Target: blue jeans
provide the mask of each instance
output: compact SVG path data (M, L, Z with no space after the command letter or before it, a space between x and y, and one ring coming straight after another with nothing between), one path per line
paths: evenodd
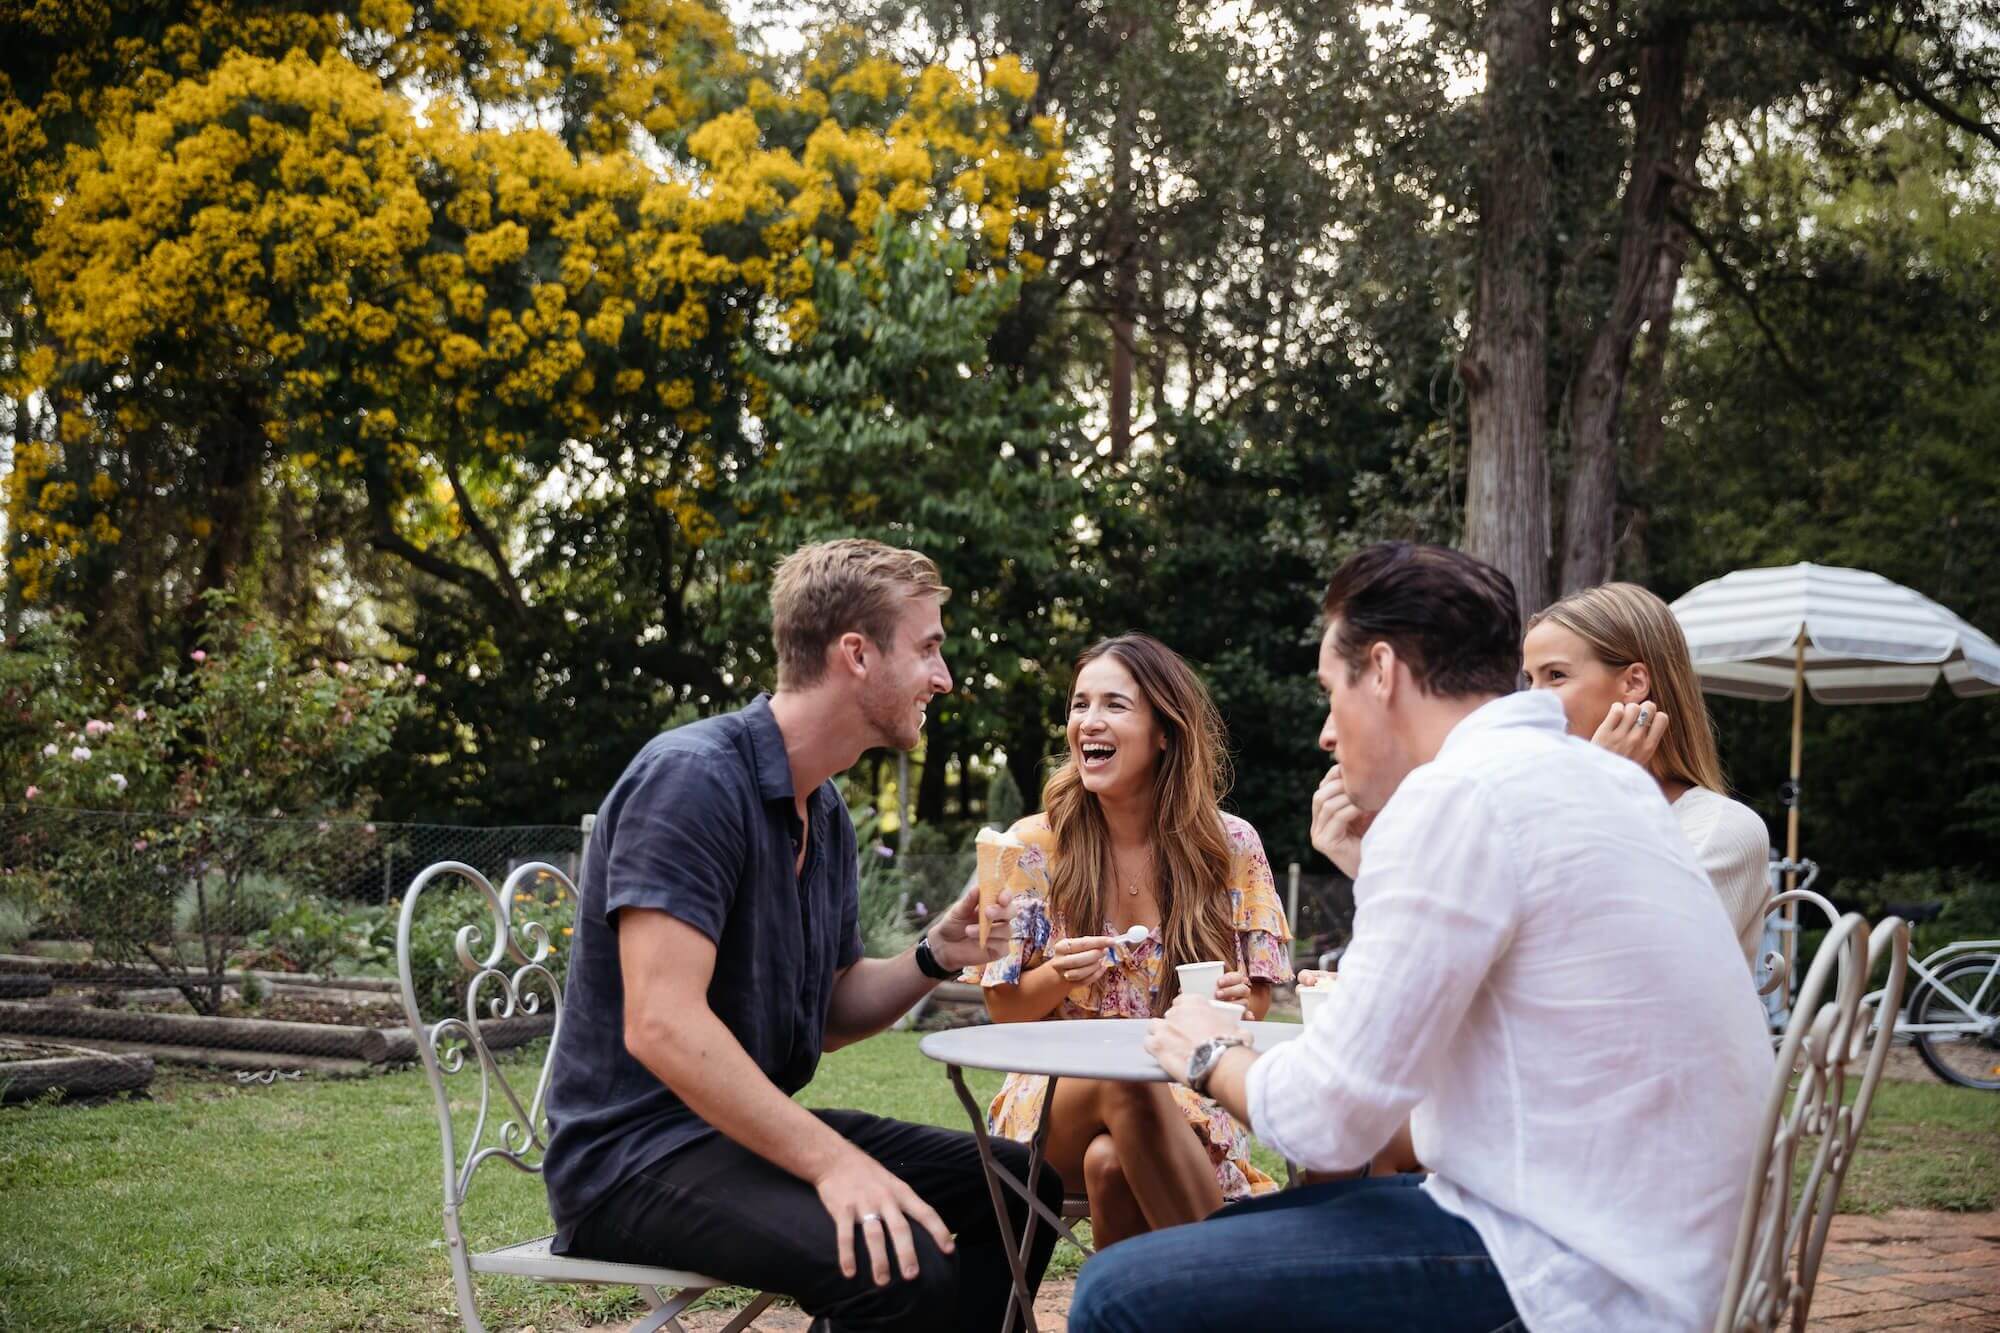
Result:
M1135 1237L1105 1251L1085 1264L1070 1313L1070 1333L1242 1333L1286 1329L1340 1330L1344 1333L1507 1333L1524 1328L1486 1247L1471 1226L1440 1208L1417 1187L1422 1176L1400 1175L1338 1181L1270 1194L1225 1207L1205 1221Z

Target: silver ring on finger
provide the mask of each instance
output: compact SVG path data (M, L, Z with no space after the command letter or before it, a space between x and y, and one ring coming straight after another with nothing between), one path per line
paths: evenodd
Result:
M864 1224L871 1221L879 1223L883 1219L879 1213L869 1212L861 1215L859 1220Z
M1641 706L1638 711L1637 718L1637 726L1642 729L1648 726L1650 719L1650 711L1646 706Z

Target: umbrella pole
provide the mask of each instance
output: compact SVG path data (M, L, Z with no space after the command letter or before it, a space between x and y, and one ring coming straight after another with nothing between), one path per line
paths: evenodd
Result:
M1786 826L1787 830L1786 858L1788 866L1795 866L1798 860L1804 699L1806 687L1804 673L1806 637L1802 629L1796 643L1793 700L1794 704ZM1787 903L1784 909L1786 928L1782 933L1786 979L1785 993L1788 1008L1792 989L1794 961L1796 957L1797 915L1796 903ZM1797 886L1796 870L1788 869L1784 877L1784 886L1787 893Z
M1787 859L1796 862L1799 850L1799 822L1804 700L1805 696L1804 662L1806 643L1802 632L1796 646L1794 692L1794 709L1789 773L1792 798L1787 810ZM1795 886L1796 872L1788 872L1786 882L1787 891Z

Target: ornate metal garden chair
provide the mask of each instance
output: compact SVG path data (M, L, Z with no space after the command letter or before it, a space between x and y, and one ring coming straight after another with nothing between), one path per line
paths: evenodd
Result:
M1804 1330L1821 1259L1840 1190L1860 1139L1891 1044L1906 976L1910 933L1907 923L1890 916L1873 928L1857 912L1841 916L1825 898L1804 890L1778 895L1771 904L1774 911L1790 902L1811 902L1832 923L1798 992L1782 1037L1722 1303L1715 1333L1767 1333L1779 1329ZM1889 963L1887 987L1870 995L1868 983L1873 969L1886 955ZM1803 1182L1794 1187L1799 1162L1806 1164Z
M539 1176L547 1138L546 1098L554 1049L561 1030L562 990L550 967L551 941L541 922L513 920L513 906L552 878L574 899L575 885L555 867L535 862L516 867L498 892L478 870L460 862L439 862L416 876L403 900L397 931L397 961L403 1005L434 1097L442 1144L444 1232L462 1320L468 1333L485 1333L478 1316L474 1274L512 1274L551 1283L636 1286L652 1310L632 1333L683 1329L676 1316L704 1292L725 1283L691 1272L554 1256L550 1234L480 1253L469 1250L462 1227L462 1213L476 1170L492 1159ZM419 898L433 883L455 877L483 894L490 920L461 927L455 937L456 956L465 976L463 1014L425 1023L412 972L412 928ZM482 1034L483 1023L535 1014L554 1014L555 1026L547 1053L536 1067L532 1096L524 1104L507 1070L496 1061ZM468 1063L477 1073L477 1116L461 1156L453 1123L450 1078L464 1074L460 1095L470 1094ZM746 1330L773 1298L764 1293L743 1309L727 1330ZM528 1067L516 1064L511 1073L518 1078Z

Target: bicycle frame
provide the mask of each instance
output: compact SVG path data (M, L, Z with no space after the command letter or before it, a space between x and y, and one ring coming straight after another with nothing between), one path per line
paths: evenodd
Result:
M1977 1035L1985 1031L1992 1021L1983 1016L1977 1007L2000 981L2000 939L1954 942L1909 965L1917 980L1905 987L1905 994L1915 994L1917 987L1927 984L1962 1013L1965 1017L1960 1021L1925 1023L1899 1021L1896 1028L1898 1036L1929 1033ZM1988 971L1970 1004L1940 984L1935 971L1945 961L1983 951L1991 955ZM1864 998L1864 1003L1879 1003L1882 992L1877 991Z

